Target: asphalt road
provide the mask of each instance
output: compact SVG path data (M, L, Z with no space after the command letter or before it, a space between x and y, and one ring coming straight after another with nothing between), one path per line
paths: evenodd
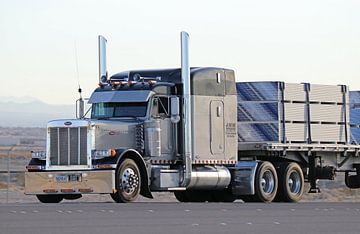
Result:
M291 204L273 203L269 204L255 203L251 204L237 203L140 203L125 204L105 203L63 203L57 204L42 204L38 203L26 204L0 205L0 234L19 234L28 233L32 234L71 233L81 234L100 233L106 234L113 233L160 234L165 233L177 234L202 233L292 233L360 233L360 203L305 203Z

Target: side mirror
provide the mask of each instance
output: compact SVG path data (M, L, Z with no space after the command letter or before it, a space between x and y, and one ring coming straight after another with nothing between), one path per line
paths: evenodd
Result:
M171 122L175 124L179 122L180 121L179 106L179 98L177 97L171 97Z

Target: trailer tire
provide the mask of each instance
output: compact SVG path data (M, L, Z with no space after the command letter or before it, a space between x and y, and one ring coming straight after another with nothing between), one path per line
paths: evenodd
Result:
M61 195L36 195L37 199L42 203L60 203L63 199L64 197Z
M356 189L360 188L360 176L358 175L349 175L349 172L346 172L345 175L345 183L348 188L352 189Z
M298 202L302 197L304 193L304 177L303 172L300 166L296 163L285 163L280 165L279 170L279 186L278 193L276 199L277 201L286 202Z
M276 170L273 165L272 163L265 161L258 166L255 177L255 195L252 197L251 195L251 200L255 202L269 202L273 201L277 193L278 185L278 179Z
M134 202L138 197L140 192L141 182L141 175L138 167L134 160L127 158L121 162L116 171L115 181L116 185L116 192L111 194L113 200L118 203L123 203Z

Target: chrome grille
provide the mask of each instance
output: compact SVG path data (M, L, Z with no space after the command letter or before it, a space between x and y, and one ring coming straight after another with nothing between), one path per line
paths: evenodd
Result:
M64 127L51 127L50 130L50 166L80 165L87 165L87 127L66 128Z

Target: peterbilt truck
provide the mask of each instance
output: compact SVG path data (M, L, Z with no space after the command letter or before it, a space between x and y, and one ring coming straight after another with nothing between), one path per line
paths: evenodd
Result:
M359 128L359 121L351 115L354 106L347 86L324 86L305 83L295 84L280 82L236 82L234 70L214 67L189 67L188 36L187 32L181 32L181 69L135 70L117 73L109 77L106 67L106 39L99 35L99 85L88 100L90 117L84 113L84 99L78 99L78 114L76 119L54 120L47 124L46 152L33 152L25 174L25 194L35 195L43 203L57 203L65 199L78 199L84 194L109 194L115 202L134 202L140 195L153 199L152 192L173 192L179 202L232 202L239 199L249 202L297 202L303 197L305 183L309 183L310 192L320 192L317 182L321 179L334 180L336 173L345 172L345 184L351 188L360 188L360 167L358 138L354 135Z

